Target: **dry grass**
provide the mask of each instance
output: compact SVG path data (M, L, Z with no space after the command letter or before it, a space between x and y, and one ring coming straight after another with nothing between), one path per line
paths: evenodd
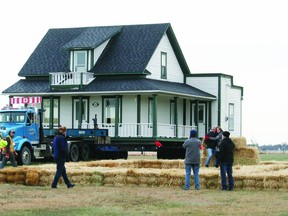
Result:
M1 184L0 187L1 192L0 196L1 212L1 216L10 215L78 215L172 215L217 215L251 215L255 216L262 215L288 215L288 210L287 203L288 197L287 192L256 191L236 190L232 192L224 192L217 190L184 191L178 187L106 187L87 186L83 187L77 186L72 189L68 189L61 187L57 190L46 187L29 187L21 185L17 185Z

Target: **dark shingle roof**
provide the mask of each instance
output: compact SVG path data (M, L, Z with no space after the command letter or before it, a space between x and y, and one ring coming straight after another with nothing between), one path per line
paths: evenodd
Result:
M105 77L103 78L97 78L84 88L80 90L69 90L69 92L80 92L84 93L91 92L95 93L95 94L103 92L108 93L115 94L115 91L120 92L134 92L136 91L140 93L145 91L166 93L177 94L185 94L186 96L190 95L191 97L216 98L215 96L191 86L181 83L170 82L150 79L144 78L135 77L115 78ZM4 91L3 93L10 94L33 93L41 95L41 93L52 93L63 92L63 90L58 90L51 91L49 88L49 81L29 80L19 80L19 81Z
M99 27L87 28L80 34L74 39L67 43L64 47L65 48L71 49L76 48L84 48L93 49L97 47L105 41L110 38L116 34L120 31L122 27L120 26L112 26L110 27Z
M48 76L50 72L69 72L69 49L90 48L95 48L108 39L111 38L108 44L103 51L98 60L90 71L99 74L130 74L137 73L143 74L147 65L159 43L164 34L170 35L170 40L173 40L173 46L177 56L181 58L183 63L184 58L174 35L171 25L168 22L163 24L130 25L118 26L90 27L74 28L50 29L43 38L20 71L18 76ZM185 65L182 69L185 73L189 72L188 66Z
M121 33L115 36L110 42L110 43L104 51L91 71L97 74L106 74L110 73L115 74L124 73L128 74L135 73L143 73L161 39L170 25L168 24L157 24L152 25L141 25L123 26Z

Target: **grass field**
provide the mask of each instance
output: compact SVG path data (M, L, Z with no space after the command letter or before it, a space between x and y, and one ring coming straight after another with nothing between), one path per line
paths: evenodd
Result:
M274 192L268 191L256 191L240 190L230 191L213 190L185 191L180 188L126 187L76 187L72 189L66 189L64 186L56 190L48 187L29 187L21 185L9 185L5 184L0 186L1 193L0 197L1 209L1 216L12 215L42 216L55 215L57 216L68 215L72 216L85 215L160 215L170 216L179 215L199 215L203 216L214 215L251 215L255 216L266 215L288 215L288 208L287 204L288 198L288 193L283 191Z
M198 191L193 190L185 191L178 187L155 187L123 186L119 187L99 186L83 186L77 185L72 189L67 189L64 185L60 185L58 189L52 189L48 186L42 187L38 187L10 184L0 184L0 216L21 215L33 216L64 215L129 215L195 215L251 215L255 216L266 215L288 216L288 191L262 190L253 189L249 190L237 189L233 191L222 191L218 189L202 189ZM288 161L288 154L260 154L260 161ZM140 160L147 159L156 159L156 154L135 154L129 155L128 159Z
M276 153L270 153L266 154L261 154L259 155L260 159L260 161L288 161L288 154Z

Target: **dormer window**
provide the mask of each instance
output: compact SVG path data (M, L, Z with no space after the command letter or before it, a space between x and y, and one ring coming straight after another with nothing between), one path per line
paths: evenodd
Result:
M165 52L161 52L161 79L167 79L167 53Z
M70 60L71 58L70 66L70 70L73 72L86 72L90 70L91 68L92 50L73 50L71 51L70 52Z

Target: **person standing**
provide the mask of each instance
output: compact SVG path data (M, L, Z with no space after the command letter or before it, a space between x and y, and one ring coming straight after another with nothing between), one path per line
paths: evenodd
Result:
M223 131L221 127L217 126L219 127L216 127L216 135L217 133L216 137L209 137L209 140L216 141L216 145L215 149L213 153L214 157L214 165L217 169L219 165L219 163L217 161L217 155L219 151L219 146L222 140L222 135Z
M17 164L15 160L15 154L17 157L17 153L15 151L14 147L14 143L13 139L15 135L15 131L13 130L14 129L10 130L7 137L6 138L7 143L6 147L3 147L1 153L2 151L2 163L0 165L0 169L3 169L8 161L9 159L13 167L17 167Z
M230 191L234 189L234 185L233 170L232 168L234 160L234 152L235 146L234 142L230 139L230 132L226 131L225 130L222 134L222 140L219 146L218 160L220 163L220 168L221 182L222 190L226 190L228 189ZM229 186L227 188L226 179L226 175L227 173Z
M215 149L217 145L217 140L213 140L210 138L215 138L217 135L216 131L216 127L213 127L209 133L205 135L205 137L204 141L206 145L207 151L207 156L205 164L206 167L209 167L210 161L212 158L213 155L214 157L214 166L218 165L217 164L216 158L215 155Z
M194 180L195 189L198 190L200 189L199 175L198 177L200 166L200 153L201 143L200 139L196 138L197 132L196 130L191 130L189 139L185 140L184 144L181 146L186 150L185 157L185 171L186 169L185 183L184 190L188 190L190 189L190 185L191 169L193 170Z
M64 181L67 186L67 188L72 188L76 185L71 183L66 173L65 163L68 155L68 144L66 138L65 139L66 133L66 127L61 125L58 129L58 134L54 137L52 146L53 152L53 156L54 160L56 163L56 172L51 187L53 188L57 188L57 185L60 178L62 176Z

